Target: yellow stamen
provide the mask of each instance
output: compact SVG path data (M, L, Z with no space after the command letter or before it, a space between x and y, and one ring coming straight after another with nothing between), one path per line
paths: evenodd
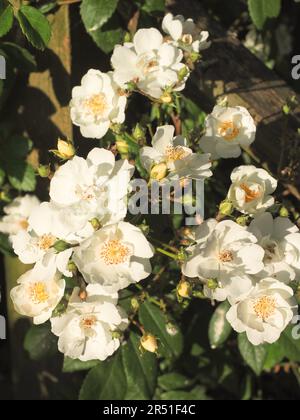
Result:
M115 265L124 263L129 257L131 253L130 252L129 248L123 244L122 244L120 240L108 240L103 246L100 255L101 257L107 265Z
M39 238L38 242L38 246L41 250L45 250L45 251L49 249L55 244L56 240L56 238L50 234L46 234Z
M165 154L167 158L167 161L173 162L175 161L179 161L185 159L189 154L190 153L181 146L167 146Z
M39 304L44 303L49 299L49 295L47 292L45 284L41 282L38 282L31 285L29 291L31 300L36 304Z
M231 262L233 261L234 257L233 258L233 253L231 251L225 250L226 251L222 251L219 255L219 260L224 263Z
M219 133L225 140L230 141L234 140L239 134L240 132L239 128L232 122L234 121L225 121L221 123L219 127Z
M255 301L254 306L254 311L256 315L264 321L266 320L273 315L274 315L276 308L276 302L274 298L268 296L264 296Z
M245 184L244 183L240 185L240 187L245 193L245 199L246 203L249 203L258 198L261 196L261 192L259 191L255 191L251 189Z
M19 221L19 225L21 229L26 230L28 229L29 225L28 221L26 219L22 219L24 220Z
M108 106L105 95L103 94L96 94L98 95L94 95L88 99L84 101L84 106L95 115L102 115L106 110Z

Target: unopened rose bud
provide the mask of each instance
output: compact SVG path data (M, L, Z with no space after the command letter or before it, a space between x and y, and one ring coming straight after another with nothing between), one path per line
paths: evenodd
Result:
M128 155L129 151L129 146L128 144L125 140L121 139L120 139L116 141L116 143L117 149L120 154L120 155L124 156Z
M68 265L68 269L67 267L68 271L69 271L74 274L77 272L77 268L76 264L72 261L69 261Z
M201 57L201 55L199 53L193 52L190 54L190 58L193 64L194 63L195 63L199 61Z
M179 81L182 81L186 79L190 72L189 71L188 67L186 66L184 66L180 71L179 69L178 76Z
M249 218L248 216L241 216L236 219L236 223L239 224L239 225L245 227L243 226L247 226L247 225Z
M156 337L151 334L146 334L148 333L144 334L140 341L142 348L147 351L151 353L156 353L158 349L158 343Z
M287 208L283 207L282 206L279 212L279 214L281 217L285 217L285 218L289 217L289 212Z
M139 309L140 305L138 299L134 298L132 298L131 301L131 306L134 311L137 311Z
M2 201L6 203L9 203L11 200L11 198L7 192L3 191L1 191L0 194L0 201Z
M119 331L113 331L112 333L112 337L113 339L117 339L119 340L122 336L121 332Z
M81 301L86 301L86 300L88 296L87 292L85 291L87 290L81 290L79 293L79 297Z
M167 176L168 170L167 166L165 163L161 163L156 165L151 169L150 178L159 181L163 179Z
M219 209L222 215L229 216L233 213L234 208L233 204L229 201L224 200L221 204L220 203Z
M166 92L160 97L161 102L165 104L171 104L173 101L172 95L170 93Z
M188 298L191 296L192 290L190 283L184 280L180 282L177 287L177 293L180 297L184 298Z
M216 290L218 287L218 283L216 279L208 279L206 284L207 288L211 289L212 290Z
M90 220L90 222L95 231L98 231L102 226L100 222L97 218L94 218Z
M51 174L51 170L50 165L40 165L37 169L37 171L40 177L43 178L49 178L50 174Z
M70 244L62 240L58 240L58 242L57 240L53 246L54 249L59 253L64 251L70 248L71 247Z
M172 336L176 336L179 332L178 328L175 326L177 325L175 325L170 322L166 325L166 330L168 334Z
M141 140L145 139L145 132L143 128L142 128L140 124L136 124L135 128L134 129L132 134L134 139L137 141L141 141Z

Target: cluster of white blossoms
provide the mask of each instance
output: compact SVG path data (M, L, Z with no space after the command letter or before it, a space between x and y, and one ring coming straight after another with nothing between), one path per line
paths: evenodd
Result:
M188 250L190 255L183 265L182 270L185 276L201 282L205 296L213 300L220 301L228 300L232 306L227 315L228 320L237 333L246 333L249 340L253 345L276 342L297 313L298 307L291 284L300 273L300 231L287 217L273 217L269 210L276 202L271 194L277 189L277 182L266 170L250 165L237 167L232 173L231 178L232 184L228 192L225 207L235 209L245 217L252 220L249 226L243 226L232 220L218 221L214 219L207 220L196 229L194 237L196 243ZM214 157L236 157L240 155L242 147L248 146L255 138L255 126L249 113L241 107L229 108L217 106L206 121L206 134L200 141L202 149L211 152Z
M8 235L14 251L22 263L31 265L30 269L18 279L18 285L10 291L16 311L33 319L34 324L40 324L50 320L52 331L58 338L58 349L70 358L83 360L105 360L120 347L122 333L128 327L129 321L118 304L118 291L147 278L152 272L151 259L154 255L154 249L140 228L126 221L128 192L135 167L125 159L117 160L112 152L103 148L94 148L85 159L75 155L75 147L69 154L68 143L60 139L57 154L66 160L51 177L49 194L51 200L41 203L34 195L17 198L4 209L5 215L0 223L0 232ZM290 284L300 273L300 231L288 218L274 217L269 210L274 204L273 194L277 187L277 182L266 170L247 165L235 168L231 177L232 182L225 204L251 222L246 226L231 220L208 219L195 230L194 243L188 250L188 255L182 266L183 275L201 284L206 298L218 301L229 301L231 308L227 314L228 321L238 333L246 333L250 342L256 345L275 342L291 321L298 307ZM187 64L200 55L200 51L209 47L208 33L199 31L192 20L169 14L163 20L164 36L155 28L138 30L131 42L116 46L111 59L113 71L106 73L96 70L89 70L82 80L81 85L74 88L70 105L72 122L80 128L83 137L101 139L112 126L124 123L128 95L137 90L154 102L167 103L167 96L183 89L190 72ZM212 176L212 160L220 158L236 158L255 141L256 126L249 112L243 107L216 106L205 122L205 132L199 143L200 151L194 152L189 146L188 140L180 135L175 136L175 128L169 125L158 127L150 146L142 147L138 156L151 181L168 182L188 179L203 180ZM145 349L156 348L156 337L145 334L141 342ZM182 279L181 284L181 296L189 296L190 291Z
M123 331L128 322L125 316L117 305L118 291L149 276L152 270L150 260L153 255L153 248L138 227L123 221L127 213L127 200L133 168L126 160L116 160L112 152L96 147L88 155L86 159L76 156L65 163L56 171L50 182L50 201L41 203L34 197L27 196L17 199L5 209L7 214L1 223L0 229L10 234L10 239L15 253L24 264L30 264L34 266L18 280L18 286L12 289L11 296L16 310L21 314L33 318L34 324L42 324L50 319L53 333L59 337L58 346L65 355L82 360L98 359L103 360L112 354L120 344L118 332ZM68 277L80 278L81 287L75 288L70 299L66 298ZM58 305L65 300L64 311L60 314Z
M172 93L182 91L190 74L190 70L186 63L191 58L195 62L200 56L199 52L211 46L208 40L209 34L205 31L199 31L192 19L184 20L183 16L175 16L168 14L163 21L163 31L167 34L166 38L157 28L139 29L130 42L126 42L122 45L116 45L111 58L111 62L113 70L107 73L92 69L82 78L81 85L73 88L71 104L71 117L74 124L79 127L83 137L99 139L104 137L108 130L115 124L124 124L127 99L132 91L137 91L153 100L160 102L169 101Z

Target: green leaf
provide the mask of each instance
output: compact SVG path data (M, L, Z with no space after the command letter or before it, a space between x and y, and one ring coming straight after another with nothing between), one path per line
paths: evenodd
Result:
M265 23L268 18L275 18L279 16L281 9L281 0L248 0L249 13L256 27L261 30Z
M26 162L20 161L8 161L7 164L7 171L9 182L11 183L12 187L20 191L31 192L35 190L36 186L36 175L34 170L32 166Z
M162 400L175 400L179 401L198 400L207 400L209 399L206 394L205 389L204 387L198 386L193 390L189 392L181 390L175 391L171 391L163 393L160 398Z
M18 10L17 17L22 31L30 43L38 49L43 50L45 49L49 42L51 37L51 28L50 24L47 19L40 11L33 7L24 5Z
M18 67L19 70L27 72L31 72L35 70L36 68L36 61L34 57L27 49L23 48L16 44L10 42L6 42L1 44L1 48L7 53L12 61L14 66Z
M131 333L126 345L122 347L122 355L123 365L127 383L127 391L124 399L129 400L148 400L152 399L156 387L157 373L157 359L156 355L148 353L149 352L142 354L139 349L140 343L140 338L136 333Z
M293 331L295 328L295 332L298 336L299 334L299 324L298 326L292 325L290 325L282 334L279 340L279 343L282 349L284 356L292 362L300 362L300 338L293 337Z
M15 255L10 242L7 235L4 234L0 232L0 250L4 255L13 256Z
M146 354L142 355L139 351L139 338L135 333L131 333L127 343L120 348L112 357L104 362L101 362L89 372L81 388L79 400L142 400L152 399L156 385L157 369L157 360L155 356L150 354Z
M214 349L224 344L229 337L232 331L231 325L227 322L226 315L230 308L230 304L228 302L224 302L218 306L213 315L210 322L209 327L209 339L211 347Z
M81 371L88 370L92 369L100 363L98 360L95 360L84 362L77 359L72 359L68 357L64 357L63 372L65 373L69 373Z
M13 20L14 16L13 7L6 1L0 1L0 37L2 37L8 33L11 29L13 25Z
M81 6L81 14L83 22L88 33L92 34L94 32L102 28L105 23L110 19L116 10L118 4L118 0L83 0Z
M24 342L24 348L29 353L31 360L39 360L48 358L52 356L57 353L57 339L51 332L50 323L48 322L41 325L35 325L30 328L26 335Z
M165 0L146 0L145 4L143 5L142 10L148 13L163 12L165 11Z
M29 139L25 137L21 136L11 136L3 145L3 156L4 154L6 160L14 160L25 159L29 153L32 149L33 145L33 142Z
M188 388L192 385L192 381L183 375L176 373L169 373L159 377L158 382L159 387L166 391L175 390L182 390Z
M249 365L258 377L263 370L265 362L267 358L267 346L263 345L257 346L252 345L249 341L245 333L239 334L238 339L238 344L239 350L245 362Z
M170 318L166 319L165 315L163 313L158 307L151 303L147 301L141 305L139 312L139 318L141 323L144 327L147 333L151 333L159 339L159 353L160 353L167 358L177 358L181 355L183 348L183 340L182 333L178 330L177 334L173 335L170 335L167 330L167 326L168 322L175 323Z
M118 28L119 29L115 29L104 31L98 30L94 32L90 33L94 41L97 45L104 53L108 54L113 50L115 45L121 43L123 38L124 32L122 29Z
M0 169L0 186L2 186L5 180L6 175L4 170L1 168Z

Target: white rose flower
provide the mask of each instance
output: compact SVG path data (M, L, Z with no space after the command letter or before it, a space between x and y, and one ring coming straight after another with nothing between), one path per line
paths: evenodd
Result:
M40 203L39 199L35 196L29 195L24 195L26 196L16 198L8 205L4 208L5 215L0 222L0 232L10 235L16 235L18 232L23 230L26 231L28 227L28 219L33 209L37 207Z
M18 281L18 286L12 289L10 294L16 311L20 314L28 317L32 317L34 324L38 325L43 323L50 319L52 313L63 297L65 288L65 282L58 273L53 273L53 270L42 269L41 266L35 266L35 268L27 272L20 277Z
M220 301L226 300L235 301L249 292L253 286L254 282L252 275L260 272L264 267L263 261L264 255L264 250L258 245L255 237L243 227L232 221L225 221L218 223L215 219L210 219L198 227L196 233L196 244L192 249L192 256L184 263L182 271L184 275L191 278L198 278L205 284L204 291L207 297ZM213 287L208 287L210 281L213 283Z
M139 228L125 222L120 222L117 224L109 225L99 230L90 238L85 241L75 251L73 259L79 270L83 275L87 283L98 283L106 290L113 293L130 285L148 277L151 273L151 267L150 260L153 256L153 248Z
M167 125L158 128L152 142L152 147L147 146L142 148L140 153L142 165L150 174L154 166L160 164L165 164L165 174L169 178L181 178L204 179L213 175L209 168L211 168L210 155L206 154L201 155L194 153L191 149L187 147L187 142L185 138L181 136L174 137L175 129L173 126Z
M123 123L125 120L125 111L127 100L126 95L119 95L118 86L114 83L111 72L107 73L103 73L97 70L92 69L84 76L81 82L81 86L75 87L72 92L72 99L70 104L71 110L71 118L73 123L80 128L81 133L83 137L99 139L104 137L112 123Z
M65 238L55 236L55 232L59 231L59 227L56 223L57 218L55 211L48 206L48 203L43 203L33 210L28 220L28 227L27 231L23 230L16 235L12 236L12 243L15 254L19 257L20 261L25 264L32 264L37 263L45 268L47 268L53 272L59 271L66 276L70 277L72 274L68 269L68 263L73 251L72 247L66 250L58 253L53 247L58 240Z
M264 259L265 267L263 271L258 275L261 277L272 277L277 279L286 283L295 280L296 273L300 267L300 235L298 227L291 222L288 218L278 217L274 219L270 213L264 213L264 214L257 216L251 223L248 230L255 235L259 244L265 251L265 255Z
M91 151L86 159L77 156L60 167L51 181L50 188L50 196L52 200L61 210L61 220L64 221L65 227L71 233L89 232L90 228L90 219L97 218L103 224L117 222L125 217L127 212L126 200L129 186L129 182L134 170L133 166L129 164L127 160L120 160L116 162L113 153L105 149L96 148Z
M233 305L227 314L227 319L235 331L242 333L246 332L249 341L256 346L265 343L274 343L279 339L281 334L286 328L297 312L297 303L293 295L293 290L289 287L281 282L272 278L267 278L261 280L249 294L242 300Z
M238 158L241 154L241 148L246 148L252 144L255 140L256 128L254 121L247 109L238 106L233 108L220 106L215 106L213 112L206 119L206 132L200 141L200 146L204 152L211 153L212 159L225 158Z
M114 353L120 347L120 339L113 336L113 332L117 331L121 331L126 328L128 321L117 304L118 298L117 294L108 294L98 285L88 285L83 301L80 297L80 288L75 288L69 302L67 310L62 316L51 318L52 332L59 337L58 346L60 352L73 359L78 359L82 361L97 360L103 361Z
M165 33L171 36L176 46L177 46L188 52L194 52L198 53L202 50L209 48L211 44L208 40L210 34L206 31L200 31L194 22L191 18L186 20L182 15L178 15L174 17L172 13L168 13L163 19L162 28Z
M242 213L252 215L264 212L273 205L275 201L271 194L276 190L278 182L265 170L251 165L239 166L233 171L231 176L232 184L229 190L227 198L233 204L236 209Z
M149 29L142 29L138 30L133 39L133 43L127 43L122 46L118 44L115 48L112 57L112 65L115 71L113 76L116 83L122 88L126 88L127 83L132 82L136 83L139 90L155 99L159 99L163 94L166 88L171 88L178 91L184 89L186 82L179 79L179 72L184 69L188 72L188 68L182 63L183 55L182 51L173 45L164 42L162 34L155 28Z

